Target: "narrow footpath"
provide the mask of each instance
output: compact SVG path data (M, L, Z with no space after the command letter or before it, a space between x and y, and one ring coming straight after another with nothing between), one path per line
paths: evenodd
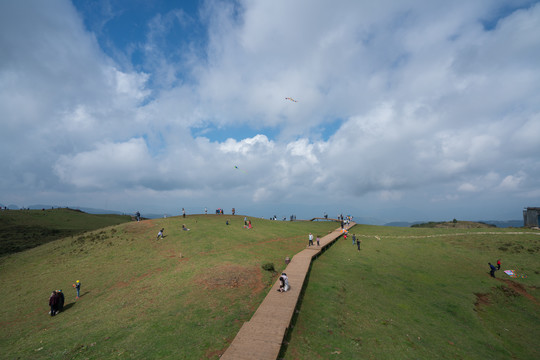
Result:
M237 335L220 359L229 360L277 360L285 335L290 324L308 271L313 258L320 254L323 250L338 239L342 234L342 229L338 228L320 239L320 246L310 246L295 255L283 272L287 274L290 286L290 290L284 293L278 292L279 286L279 278L276 282L250 320L243 324ZM347 230L356 224L352 222L344 226Z

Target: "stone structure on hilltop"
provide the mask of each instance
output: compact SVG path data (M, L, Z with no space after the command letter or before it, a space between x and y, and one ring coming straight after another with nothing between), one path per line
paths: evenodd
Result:
M539 227L540 217L540 207L529 207L523 210L524 224L525 227Z

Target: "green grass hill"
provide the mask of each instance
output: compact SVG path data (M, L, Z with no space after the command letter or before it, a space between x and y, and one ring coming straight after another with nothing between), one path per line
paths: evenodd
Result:
M282 359L532 359L540 359L540 263L538 259L540 248L540 232L521 229L397 228L374 226L357 226L351 231L361 235L362 242L360 252L348 241L340 240L313 263L294 324L286 340L288 344L282 351ZM496 278L490 277L488 262L495 264L500 257L502 264L501 270L495 273ZM517 277L509 277L503 270L515 270Z
M64 238L21 252L0 258L0 286L7 290L0 313L0 339L1 359L216 359L227 347L243 323L249 320L277 276L261 268L264 263L274 263L277 272L285 267L284 258L293 256L307 245L307 234L311 232L323 235L339 226L331 222L294 222L274 221L251 218L253 229L245 229L243 216L211 215L195 215L126 223ZM49 317L48 299L53 289L62 289L66 297L66 310L55 317ZM81 298L76 300L72 283L81 280ZM160 228L165 228L163 239L155 239ZM184 224L190 231L180 230Z
M0 211L0 256L17 252L38 246L51 241L107 226L115 225L131 221L131 217L123 215L113 215L109 214L103 215L88 214L80 211L67 208L55 208L57 209L37 210L4 210Z
M0 285L6 292L0 314L0 359L219 359L244 322L248 321L276 279L276 275L262 269L262 264L273 263L277 272L285 268L284 257L290 257L306 247L308 232L324 235L338 226L332 222L302 222L274 221L251 218L254 228L245 230L243 216L213 215L195 215L124 223L65 237L22 252L0 257ZM540 233L521 229L405 228L357 225L351 230L363 240L360 252L347 240L340 239L313 262L295 318L280 357L286 359L485 359L540 359L539 336L540 262ZM48 299L52 289L62 289L66 296L66 310L53 318L48 315ZM513 269L519 277L512 278L498 270L496 279L489 277L487 261L494 262L502 258L502 270ZM81 298L77 300L72 285L77 279L82 282ZM160 228L165 228L163 239L155 239ZM182 224L191 230L183 232Z

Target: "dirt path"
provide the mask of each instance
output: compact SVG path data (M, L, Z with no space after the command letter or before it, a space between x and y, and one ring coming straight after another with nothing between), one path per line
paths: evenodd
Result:
M376 238L377 240L381 240L381 238L429 238L440 237L457 236L480 235L536 235L540 236L540 232L468 232L466 233L452 233L444 234L422 235L372 235L356 234L359 236L367 238Z
M249 321L244 324L229 347L219 359L230 360L268 360L276 360L279 354L284 337L292 319L300 294L306 276L313 257L321 253L323 249L338 239L342 234L341 229L337 229L320 239L320 246L311 246L295 255L284 271L289 278L290 290L284 293L278 292L279 286L279 279L275 284ZM355 222L347 225L347 229L355 225Z

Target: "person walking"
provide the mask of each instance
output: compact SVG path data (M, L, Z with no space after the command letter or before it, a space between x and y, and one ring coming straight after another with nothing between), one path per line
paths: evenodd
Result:
M186 213L184 208L182 208L183 216L184 219L186 217Z
M356 242L356 236L357 235L353 234L352 239L352 245L354 246Z
M491 277L495 278L495 272L497 269L495 266L490 263L487 264L490 266L490 273Z
M320 237L318 234L316 238L317 246L320 246L319 240L320 242Z
M309 240L308 245L308 246L312 246L313 244L313 237L312 233L309 233L308 240Z
M497 262L497 270L500 270L501 266L501 259L498 259Z
M360 244L361 242L359 236L356 241L358 252L360 249Z

